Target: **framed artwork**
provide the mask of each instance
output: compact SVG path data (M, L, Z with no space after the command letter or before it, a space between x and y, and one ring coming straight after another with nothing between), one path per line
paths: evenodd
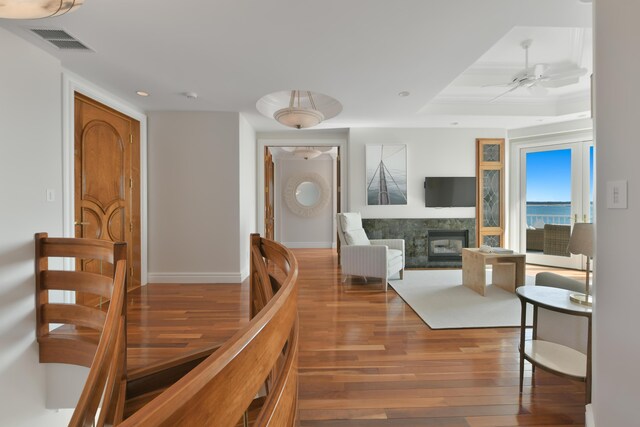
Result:
M366 189L367 205L407 205L407 149L406 145L391 144L375 145L374 144L365 146L365 159Z

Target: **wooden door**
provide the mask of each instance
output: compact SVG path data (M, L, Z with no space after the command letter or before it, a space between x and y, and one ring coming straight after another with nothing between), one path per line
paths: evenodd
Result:
M336 211L334 214L334 221L336 220L337 216L336 214L342 212L341 207L341 167L340 146L337 147L336 166ZM336 236L335 234L337 252L338 254L338 262L340 262L340 240L336 229Z
M272 156L269 147L265 147L265 162L264 166L265 172L265 238L274 240L274 165Z
M75 93L75 196L75 236L100 239L127 243L127 289L139 286L141 281L140 262L140 198L139 185L140 145L139 141L140 127L139 122L129 117L80 94ZM103 264L96 260L83 260L75 269L113 275L113 267L109 264ZM77 302L87 305L97 305L101 302L99 297L87 294L76 295Z

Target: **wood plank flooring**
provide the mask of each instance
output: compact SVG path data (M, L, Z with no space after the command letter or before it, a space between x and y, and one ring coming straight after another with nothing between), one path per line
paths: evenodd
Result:
M518 393L518 350L519 328L496 328L432 331L391 288L385 294L380 283L355 280L341 283L336 254L326 249L296 249L295 253L300 265L299 313L301 333L299 363L300 378L299 411L301 426L333 427L372 426L455 426L478 427L523 426L584 426L584 384L555 376L538 369L533 376L527 363L523 396ZM248 320L248 285L182 285L150 284L129 294L129 363L132 368L226 339ZM554 269L529 266L527 274ZM580 279L585 273L557 270Z

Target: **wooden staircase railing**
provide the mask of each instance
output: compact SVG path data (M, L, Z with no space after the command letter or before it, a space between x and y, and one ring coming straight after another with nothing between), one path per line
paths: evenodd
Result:
M297 368L298 346L297 285L298 264L291 251L279 244L256 235L251 235L251 321L221 346L206 348L128 373L126 368L125 261L119 258L120 251L86 239L50 239L43 233L36 235L36 278L38 309L38 336L41 347L41 361L71 363L90 367L89 375L69 426L115 425L126 426L235 426L242 422L256 427L297 425ZM91 256L116 260L114 279L110 287L103 278L93 282L83 272L52 272L47 269L46 256L85 256L88 250L83 245L94 246L98 251ZM39 322L74 320L74 324L95 327L103 325L99 343L93 347L91 362L87 363L88 346L76 346L75 350L61 351L59 344L54 344ZM92 291L111 299L108 311L87 320L78 319L91 313L83 308L66 309L64 316L56 313L63 308L55 307L54 314L48 313L46 291L50 289ZM98 282L114 291L99 290ZM95 419L99 405L101 409L99 419Z
M69 425L79 427L94 425L97 411L101 406L99 425L114 425L122 420L125 394L126 374L126 244L93 239L69 238L49 238L47 233L37 233L35 237L36 305L37 337L41 362L73 364L90 367L89 373L80 398ZM49 303L50 290L64 290L94 294L109 300L108 310L76 304ZM104 275L87 271L69 271L49 269L49 258L76 258L77 266L84 261L111 264L105 271L113 271L113 275ZM51 332L51 324L63 324Z
M126 267L126 260L119 260L116 264L113 295L112 293L104 326L96 352L91 365L88 377L69 425L75 427L115 425L121 422L123 413L126 394L126 324L124 311L126 295L125 287ZM98 422L94 422L98 407L101 407Z
M120 426L235 426L257 402L262 403L252 426L293 426L297 418L297 365L298 337L297 314L297 262L291 251L272 241L251 235L251 321L220 347L190 371L143 406L123 422ZM146 372L156 377L161 376L162 371ZM182 366L177 359L170 366ZM143 381L145 376L140 376L135 380ZM186 358L193 362L194 354Z
M76 258L77 264L83 260L94 260L98 262L111 264L107 270L115 270L115 264L120 260L126 260L126 244L93 239L69 238L49 238L47 233L36 233L35 238L36 323L36 332L39 349L40 363L64 363L90 367L97 349L100 334L103 330L107 316L106 312L96 307L90 307L78 304L58 304L49 302L49 291L58 290L89 293L110 299L114 290L114 277L90 272L53 270L49 270L49 258ZM50 332L50 324L64 325Z

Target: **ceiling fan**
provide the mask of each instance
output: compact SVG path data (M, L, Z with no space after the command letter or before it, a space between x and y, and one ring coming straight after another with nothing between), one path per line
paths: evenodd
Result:
M521 88L527 88L535 95L544 95L548 92L546 88L557 88L573 84L578 82L580 77L587 73L587 69L578 67L572 63L562 63L553 65L541 63L529 67L529 49L532 43L532 39L528 39L521 42L521 46L525 51L525 65L524 69L516 74L511 81L505 84L495 85L488 86L503 86L509 88L489 101L492 102L509 93Z

